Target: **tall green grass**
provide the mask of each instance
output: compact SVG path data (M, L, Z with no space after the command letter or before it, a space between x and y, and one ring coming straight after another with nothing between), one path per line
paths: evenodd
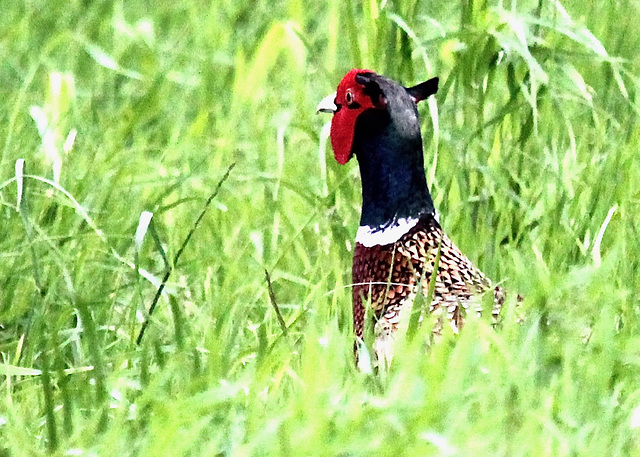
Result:
M640 444L639 232L638 87L638 4L630 1L590 3L574 1L350 2L177 2L170 3L108 2L5 2L0 25L0 456L53 455L637 455ZM359 220L359 181L355 165L337 166L321 133L328 118L314 115L316 105L351 67L367 67L412 85L438 74L442 83L436 99L422 108L428 180L445 229L470 258L511 293L502 323L496 331L483 319L471 320L462 332L427 348L428 326L403 343L389 372L379 376L356 370L352 360L350 273L352 241ZM226 170L236 163L181 255L176 255ZM153 315L147 313L167 270L171 273ZM140 346L135 343L145 318L150 322ZM526 297L521 307L514 306L516 291ZM141 214L153 212L149 226Z

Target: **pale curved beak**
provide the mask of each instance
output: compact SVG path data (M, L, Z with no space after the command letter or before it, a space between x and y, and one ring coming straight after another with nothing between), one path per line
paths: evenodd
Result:
M336 93L332 93L324 98L318 105L316 114L321 112L326 113L336 113L337 107L335 103Z

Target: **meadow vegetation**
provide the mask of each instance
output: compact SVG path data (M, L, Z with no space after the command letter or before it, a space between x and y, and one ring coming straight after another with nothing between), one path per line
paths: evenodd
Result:
M280 455L553 456L640 456L640 159L639 93L640 6L635 1L587 2L575 0L426 2L415 0L348 2L267 1L157 2L24 0L3 2L0 31L0 456L46 455L219 456ZM421 109L429 186L446 232L481 269L510 291L501 324L494 330L487 318L471 319L459 336L445 334L439 344L429 345L426 325L404 341L389 372L381 375L355 369L352 354L350 264L361 199L356 163L337 165L326 138L328 116L315 116L315 106L353 66L368 68L411 85L439 75L441 91ZM167 271L171 273L151 317L147 312ZM233 168L208 207L207 202L233 163ZM146 318L150 323L139 345L136 340ZM516 292L526 297L520 308L515 306Z

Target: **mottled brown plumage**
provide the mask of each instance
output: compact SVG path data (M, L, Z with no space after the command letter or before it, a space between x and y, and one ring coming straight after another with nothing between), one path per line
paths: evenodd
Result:
M481 312L480 295L491 288L491 283L449 239L433 216L429 215L421 218L415 226L393 243L368 247L357 242L355 250L352 273L353 281L353 300L354 330L358 338L363 339L365 304L370 304L374 312L377 339L384 339L397 330L401 310L417 293L417 283L420 279L426 297L439 249L440 255L434 292L430 307L430 312L441 309L450 321L455 333L461 328L466 312ZM494 290L494 316L498 315L504 299L498 285Z

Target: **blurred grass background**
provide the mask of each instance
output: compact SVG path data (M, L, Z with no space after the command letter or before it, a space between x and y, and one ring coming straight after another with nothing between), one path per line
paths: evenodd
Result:
M338 1L157 2L5 1L0 26L0 456L45 455L462 455L640 455L639 218L639 104L637 2L527 1L502 2ZM351 67L366 67L411 85L438 75L442 84L435 103L421 107L429 183L445 229L462 250L491 277L526 297L520 310L508 305L503 325L496 332L483 320L472 320L459 336L425 349L425 331L402 347L385 377L358 372L352 362L350 271L352 240L358 224L360 192L356 165L337 166L321 132L329 118L315 115L315 107ZM134 343L160 280L213 190L231 163L237 163L178 262L140 347ZM274 294L289 329L284 336L269 298L263 270L271 273ZM138 230L143 211L153 212L150 231Z

